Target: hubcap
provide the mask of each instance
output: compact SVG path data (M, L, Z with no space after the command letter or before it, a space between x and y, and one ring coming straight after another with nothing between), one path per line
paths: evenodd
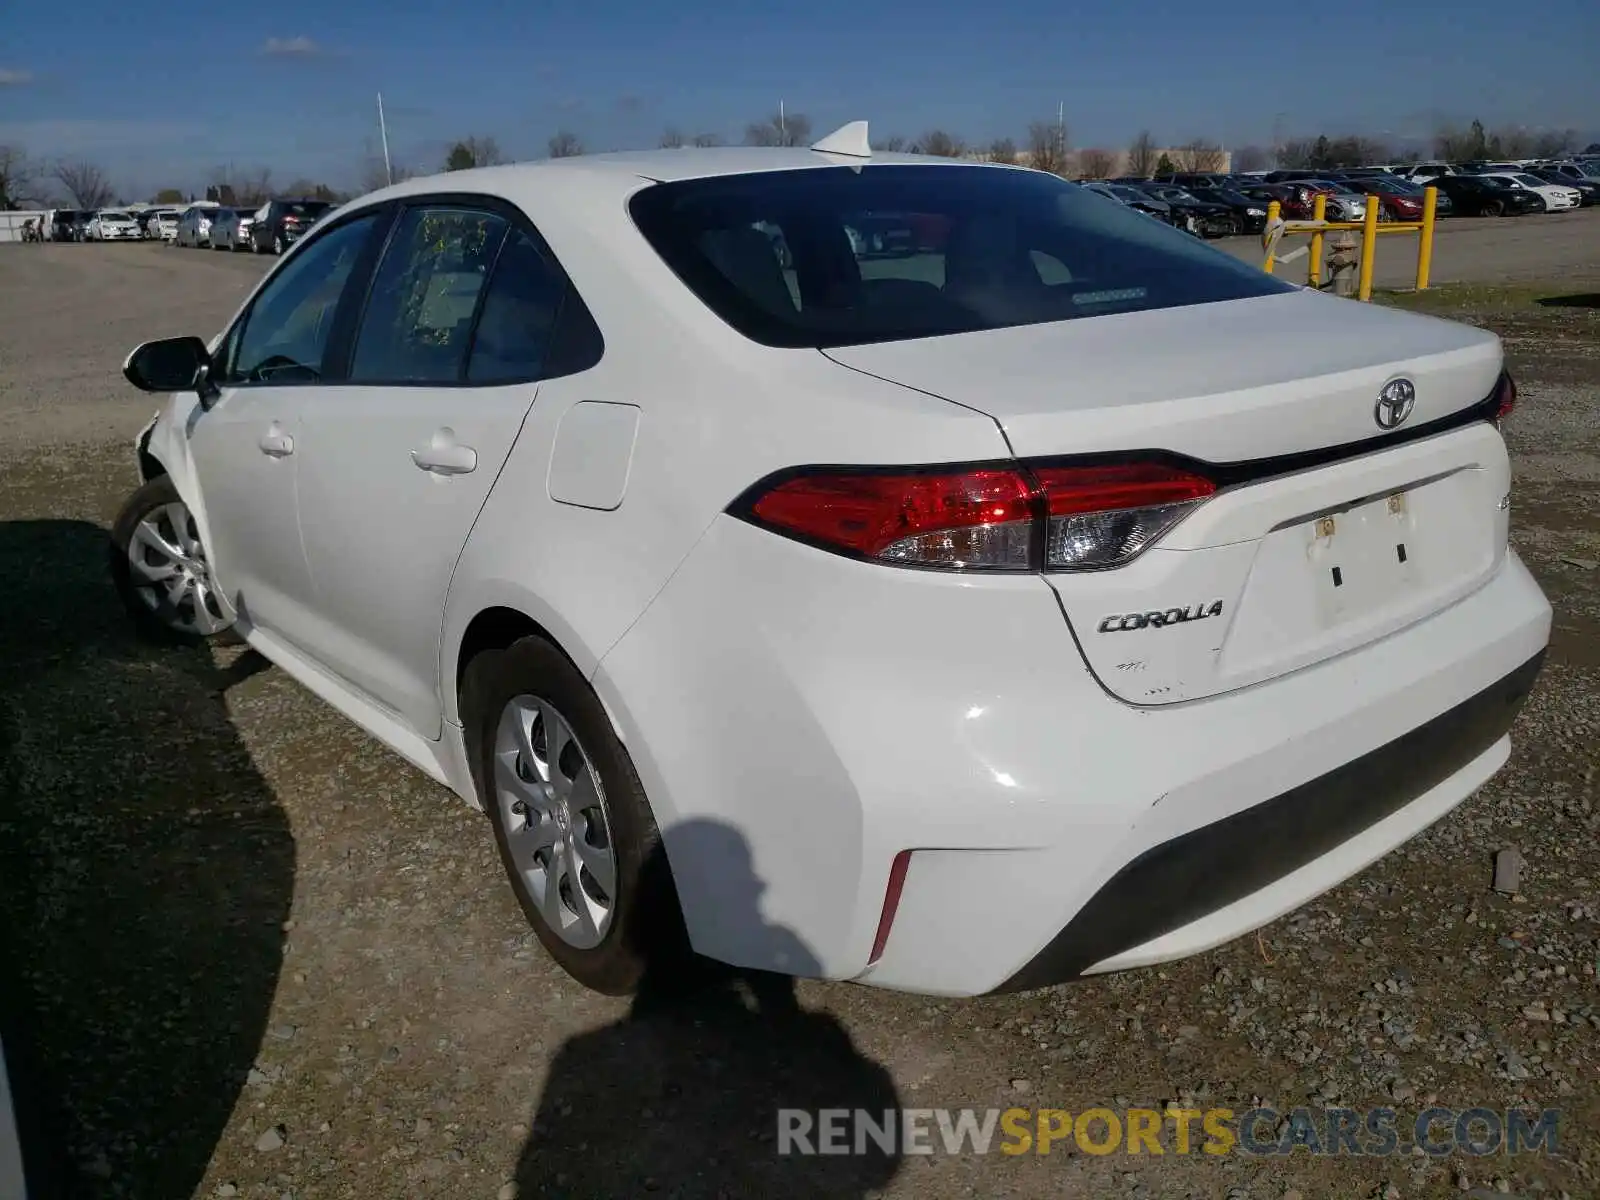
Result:
M182 632L210 635L227 628L232 623L213 585L209 568L193 517L182 502L173 502L150 511L138 524L129 543L127 556L134 590L142 602L171 628Z
M494 742L495 795L518 880L550 929L575 949L597 947L610 928L615 904L617 867L603 787L587 753L560 712L547 701L529 694L513 698L502 711Z

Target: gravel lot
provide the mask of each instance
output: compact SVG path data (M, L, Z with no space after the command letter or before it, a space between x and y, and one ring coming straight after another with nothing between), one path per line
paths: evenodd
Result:
M31 1031L27 1074L47 1089L71 1184L84 1195L170 1197L850 1196L1346 1197L1600 1194L1600 798L1596 784L1600 707L1600 286L1600 212L1543 221L1460 223L1441 233L1441 263L1488 246L1478 280L1501 278L1506 244L1555 238L1540 261L1581 264L1522 294L1479 289L1430 295L1419 303L1503 330L1524 397L1509 434L1517 462L1514 539L1558 607L1551 660L1518 729L1512 767L1441 824L1335 892L1253 937L1172 967L1000 999L943 1003L832 984L801 983L798 1013L732 987L632 1005L578 991L545 959L503 883L486 822L248 652L193 655L135 643L106 580L104 530L135 479L129 440L155 407L119 379L122 356L145 337L216 330L267 260L140 246L0 247L0 873L10 999ZM1190 1107L1395 1106L1407 1121L1426 1105L1562 1108L1560 1156L1336 1158L1084 1155L781 1159L774 1154L775 1107L1154 1106L1181 1099ZM1514 844L1529 861L1518 895L1490 891L1493 853Z

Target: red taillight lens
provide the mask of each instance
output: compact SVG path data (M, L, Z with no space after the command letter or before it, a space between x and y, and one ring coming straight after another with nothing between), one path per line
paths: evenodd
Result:
M1495 389L1496 411L1495 420L1497 424L1502 423L1514 410L1517 400L1517 391L1516 386L1509 372L1502 372Z
M804 471L760 493L742 512L753 521L826 549L900 565L986 571L1090 570L1121 565L1140 554L1215 490L1213 482L1189 471L1157 464L981 468L947 471L888 472L817 469Z
M827 547L909 565L1025 570L1031 565L1029 552L1035 509L1032 487L1020 472L1006 469L980 469L953 473L864 473L821 471L798 476L768 491L751 507L752 514L763 523Z

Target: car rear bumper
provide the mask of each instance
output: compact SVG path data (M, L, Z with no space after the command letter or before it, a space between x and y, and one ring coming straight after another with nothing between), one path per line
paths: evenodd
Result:
M1408 733L1313 780L1144 852L1101 888L1039 954L997 990L1021 990L1067 981L1094 969L1113 970L1189 953L1260 925L1262 912L1286 899L1294 906L1340 879L1425 826L1480 784L1505 762L1510 727L1543 664L1543 650L1496 683Z
M594 680L637 767L662 833L693 943L703 954L742 966L817 975L920 993L970 995L1179 958L1232 939L1301 905L1399 845L1465 799L1506 761L1510 703L1549 639L1550 605L1513 553L1477 591L1417 624L1361 649L1226 695L1150 709L1115 701L1095 681L1063 626L1048 585L1039 577L961 577L846 561L721 517L654 603L601 662ZM720 856L701 855L691 833L710 824L739 833L756 880ZM897 858L904 878L880 954L873 956ZM797 937L809 954L798 967L791 951ZM1346 813L1340 799L1359 793L1363 802Z

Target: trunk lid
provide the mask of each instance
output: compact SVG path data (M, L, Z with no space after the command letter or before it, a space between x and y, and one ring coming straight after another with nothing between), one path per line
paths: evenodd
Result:
M1047 575L1086 661L1109 692L1133 704L1159 705L1215 695L1302 668L1396 632L1467 595L1489 579L1505 554L1510 468L1499 431L1483 421L1364 451L1361 444L1387 434L1374 418L1379 392L1398 376L1414 383L1415 405L1398 432L1461 414L1492 394L1503 363L1498 338L1470 327L1304 292L1255 299L827 351L838 363L985 412L998 422L1018 458L1154 452L1232 466L1218 473L1223 486L1143 555L1118 569ZM1303 456L1339 447L1347 452L1310 467ZM1239 464L1284 458L1248 471Z

